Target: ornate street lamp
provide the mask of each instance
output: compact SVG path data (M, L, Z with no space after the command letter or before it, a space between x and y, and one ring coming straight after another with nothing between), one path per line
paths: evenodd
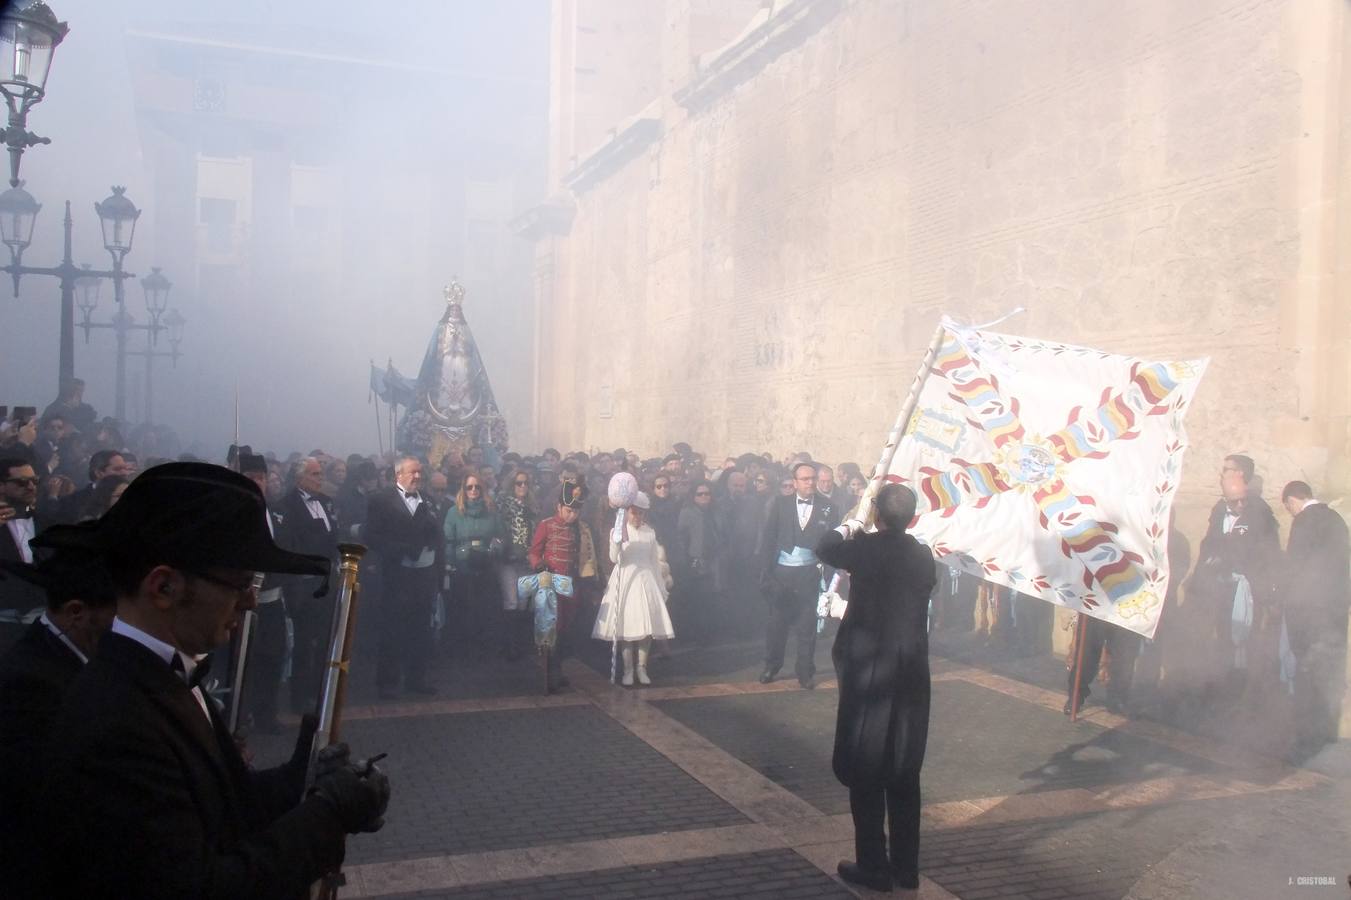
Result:
M141 213L130 199L125 196L125 186L113 186L111 195L103 201L94 204L102 226L104 245L113 258L115 268L119 268L123 258L131 251L136 223Z
M30 245L36 216L42 206L19 184L0 194L0 240L9 247L12 265L17 269L21 264L22 252ZM14 296L19 297L19 272L15 271L12 275L14 287Z
M152 267L151 274L140 280L144 292L146 307L151 316L152 339L157 343L157 335L161 327L160 318L167 308L167 297L172 284L162 273L159 267Z
M186 320L176 308L168 311L164 319L164 324L167 328L175 364L179 353L179 346L183 337Z
M11 187L18 187L20 159L25 149L34 145L50 143L50 139L34 135L26 129L26 118L30 108L42 100L54 52L69 31L66 23L58 21L52 10L41 0L13 0L0 13L0 92L4 95L8 108L8 125L3 131L3 139L10 155Z
M97 308L102 278L93 272L91 265L87 263L82 263L80 271L88 274L80 274L75 280L75 288L78 293L77 304L82 314L84 323L89 323L93 312ZM87 327L85 329L86 343L88 343L89 331Z

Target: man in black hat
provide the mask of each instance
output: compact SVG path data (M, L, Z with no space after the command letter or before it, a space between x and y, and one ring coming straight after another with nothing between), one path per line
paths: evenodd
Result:
M117 616L90 664L76 677L52 730L40 823L40 869L47 881L42 897L297 897L342 859L344 833L378 830L389 799L389 780L375 767L350 762L344 745L325 748L318 756L313 787L302 799L309 741L301 741L290 763L261 773L247 769L214 704L197 687L207 651L227 641L242 612L255 606L255 572L324 575L328 560L281 551L266 532L263 497L252 481L221 467L199 463L171 463L149 469L130 485L117 505L91 527L54 526L41 536L38 545L98 553L117 595Z
M7 873L9 882L29 885L31 874L24 870L33 853L31 824L11 811L36 809L41 803L41 774L34 769L47 759L46 739L69 686L93 654L101 636L111 627L117 601L101 568L86 557L65 550L35 565L0 561L8 580L20 580L46 592L46 609L0 659L0 809L10 811L0 817L0 873Z

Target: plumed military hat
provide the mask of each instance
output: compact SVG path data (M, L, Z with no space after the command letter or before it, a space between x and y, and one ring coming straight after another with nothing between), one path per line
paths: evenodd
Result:
M221 466L197 462L173 462L149 468L132 481L116 505L97 521L86 525L53 526L31 541L32 547L91 552L106 560L137 558L182 568L220 567L247 571L326 576L330 565L325 557L293 553L276 546L266 525L264 497L252 480Z

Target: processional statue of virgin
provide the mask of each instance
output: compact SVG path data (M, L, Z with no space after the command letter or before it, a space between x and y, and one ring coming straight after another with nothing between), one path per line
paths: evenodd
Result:
M398 450L425 457L435 468L448 453L462 454L471 446L491 447L502 453L509 443L506 422L498 410L487 373L463 311L464 288L453 280L445 289L446 308L434 331L412 390L400 391L406 398L407 410L398 429ZM384 380L400 378L391 366Z

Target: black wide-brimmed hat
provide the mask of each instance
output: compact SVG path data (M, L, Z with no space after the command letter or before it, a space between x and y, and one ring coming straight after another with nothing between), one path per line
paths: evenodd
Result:
M276 546L266 525L264 497L252 480L220 466L195 462L172 462L149 468L132 481L116 504L98 521L80 525L52 526L30 542L33 547L87 551L108 559L131 556L183 568L219 567L250 571L310 575L327 575L330 562L324 557L293 553Z
M16 560L0 560L0 570L7 576L12 576L46 591L49 606L54 608L71 599L80 599L89 606L100 607L110 606L116 602L116 597L103 567L97 555L81 551L63 549L31 564Z

